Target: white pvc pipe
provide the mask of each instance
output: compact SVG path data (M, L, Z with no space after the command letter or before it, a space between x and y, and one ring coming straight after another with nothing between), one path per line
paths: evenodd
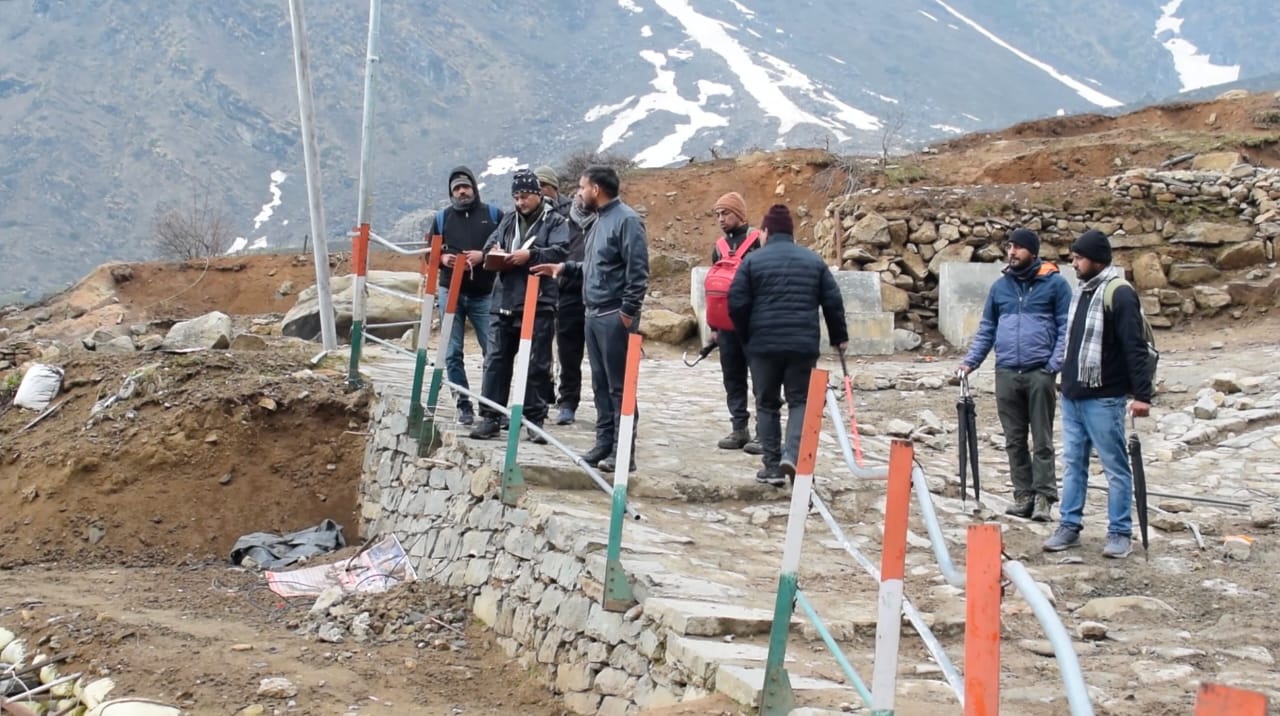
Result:
M1074 646L1069 635L1053 607L1024 566L1019 561L1011 560L1004 563L1002 570L1029 604L1053 647L1056 659L1058 663L1072 716L1094 716L1093 708Z

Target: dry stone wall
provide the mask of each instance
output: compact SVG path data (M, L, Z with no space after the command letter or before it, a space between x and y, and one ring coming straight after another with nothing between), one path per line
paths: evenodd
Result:
M601 604L606 536L585 515L528 494L518 507L508 507L499 500L501 465L491 463L488 451L447 444L428 460L416 457L417 441L408 436L407 401L383 394L374 402L361 486L361 535L367 538L393 533L399 537L420 577L468 592L475 616L494 630L505 653L526 668L539 671L548 689L562 697L567 710L580 714L632 715L641 709L675 703L690 690L707 689L706 676L664 659L668 631L640 606L623 613L605 611Z
M1040 233L1043 257L1064 264L1069 262L1069 244L1085 230L1096 229L1110 236L1118 264L1124 267L1140 292L1152 326L1168 327L1192 315L1212 315L1236 305L1273 304L1280 290L1266 265L1275 260L1275 242L1280 236L1280 171L1236 163L1221 171L1135 169L1098 182L1107 192L1084 207L1067 198L1057 205L1015 206L1006 202L994 207L980 199L980 190L911 188L865 190L834 200L814 226L814 248L845 269L879 272L884 310L894 312L903 328L937 327L939 267L948 262L994 262L1004 260L1003 241L1014 228L1027 227ZM1223 286L1224 273L1254 268L1241 282Z

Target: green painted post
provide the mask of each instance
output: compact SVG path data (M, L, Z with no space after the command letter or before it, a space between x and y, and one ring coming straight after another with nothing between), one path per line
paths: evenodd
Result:
M500 496L504 504L515 505L527 488L517 459L523 419L523 401L527 391L529 366L531 358L532 342L541 277L531 274L527 278L522 317L519 345L514 366L509 405L510 411L507 448L504 463Z
M639 366L642 350L642 336L634 333L629 335L626 369L624 375L623 402L620 408L620 419L616 449L609 536L606 558L603 607L610 611L624 611L636 602L634 593L621 564L620 558L623 527L626 516L626 499L635 423Z
M828 371L813 368L811 374L789 514L779 584L770 636L763 690L760 699L760 716L786 716L796 706L789 676L785 668L785 656L790 624L794 611L798 569L801 555L806 521L811 501L814 468L827 386Z
M422 398L422 392L427 360L427 353L436 298L436 282L438 277L439 259L442 237L437 234L432 237L429 254L423 258L424 268L424 286L420 319L416 340L417 350L409 413L409 431L412 438L421 440L424 432L425 413Z
M369 234L370 230L369 224L363 222L358 228L353 238L352 262L355 273L353 289L353 321L351 329L349 369L347 381L349 388L354 390L363 387L363 380L359 373L359 366L362 350L363 329L366 315L366 287L368 263Z

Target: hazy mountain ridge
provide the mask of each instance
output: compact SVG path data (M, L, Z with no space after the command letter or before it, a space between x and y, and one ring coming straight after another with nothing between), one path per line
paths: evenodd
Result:
M1027 55L1119 102L1170 96L1183 86L1168 52L1152 35L1166 2L1094 2L1087 11L1063 0L918 2L892 6L824 0L754 7L717 0L638 0L596 5L556 0L539 3L476 3L461 10L384 2L376 101L374 226L388 227L404 214L443 199L447 167L465 162L481 173L496 156L513 158L486 182L485 195L504 204L509 166L555 162L575 150L600 147L653 162L762 148L829 144L837 152L878 151L882 131L875 123L903 117L904 139L926 140L1055 113L1097 110L1099 105L959 20L957 12ZM0 290L40 292L67 284L104 259L147 257L149 222L157 202L183 197L196 185L208 186L248 240L295 246L309 232L287 4L232 0L212 5L149 0L0 1L0 259L7 268ZM340 238L354 221L367 28L366 3L310 3L306 6L329 237ZM1228 0L1207 11L1201 2L1178 8L1182 34L1219 64L1240 64L1242 77L1280 70L1280 50L1253 30L1280 22L1280 7ZM271 172L286 171L279 205L267 212Z

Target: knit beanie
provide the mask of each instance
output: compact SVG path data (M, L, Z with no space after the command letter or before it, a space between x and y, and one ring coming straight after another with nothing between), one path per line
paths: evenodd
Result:
M1109 265L1112 261L1112 249L1107 236L1094 228L1084 233L1071 245L1070 250L1078 255L1099 263Z
M511 192L513 196L520 193L541 194L541 187L537 176L531 171L527 169L523 169L516 172L513 178Z
M1039 256L1041 243L1039 237L1034 231L1024 228L1019 228L1012 232L1007 241L1012 244L1026 249L1035 256Z
M775 204L769 208L761 223L761 228L771 234L793 234L793 222L791 214L787 206L780 204Z
M730 192L723 195L715 202L714 210L726 210L738 217L741 222L747 223L747 211L745 201L739 193L735 192Z
M558 189L559 187L559 177L552 167L544 165L539 167L534 170L535 175L540 184L550 185Z

